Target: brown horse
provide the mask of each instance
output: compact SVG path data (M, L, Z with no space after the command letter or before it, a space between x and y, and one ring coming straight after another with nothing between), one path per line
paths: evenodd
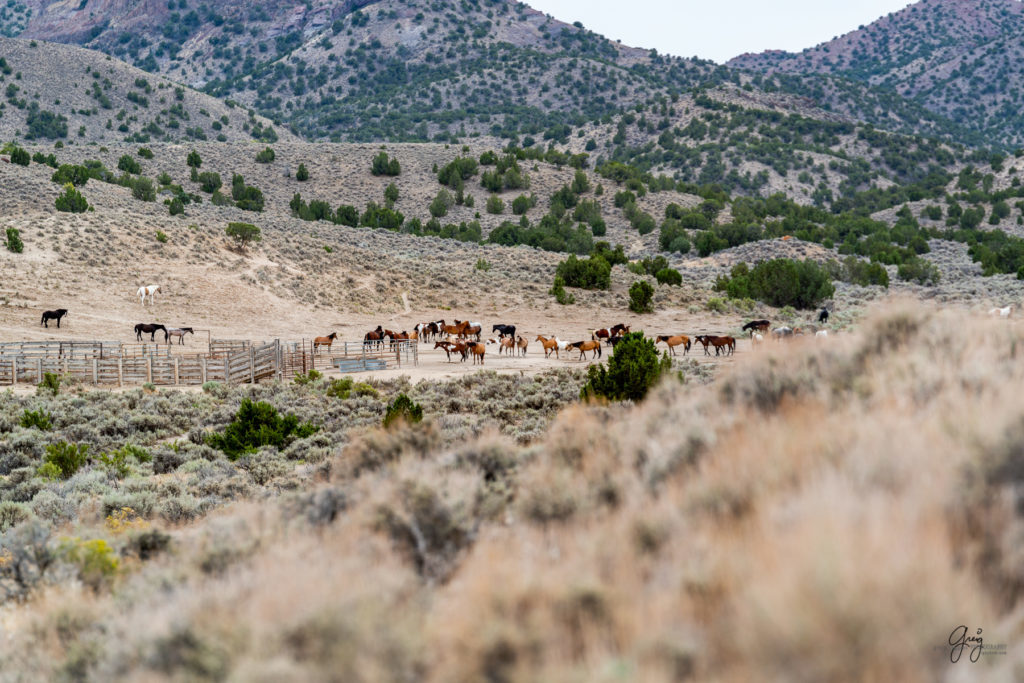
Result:
M620 323L613 326L609 331L611 336L623 336L630 332L630 326L626 325Z
M313 346L315 352L322 346L326 346L329 353L333 342L337 337L337 332L333 332L326 336L322 336L316 337L313 341Z
M605 328L600 328L602 329L592 330L592 340L607 340L611 336L609 330Z
M364 335L364 348L370 346L380 346L383 344L384 332L381 326L379 324L376 329L369 332Z
M742 331L748 331L752 339L755 332L763 334L767 333L770 327L770 320L755 320L747 323L742 327Z
M584 359L586 351L593 351L592 358L601 357L602 353L601 342L597 340L592 340L588 341L581 341L569 344L569 346L580 351L580 360Z
M546 358L547 358L552 350L556 353L556 359L558 356L558 343L556 338L549 339L541 335L538 335L535 341L541 342Z
M472 356L473 360L473 364L476 364L478 360L481 365L483 365L486 351L486 344L479 342L468 344L467 350Z
M527 352L528 342L522 336L518 336L516 344L521 356L525 356Z
M465 361L467 353L467 344L461 341L457 342L439 341L435 343L434 349L439 348L444 349L450 363L451 359L451 354L456 353L461 354L463 363Z
M499 337L499 356L503 353L506 349L510 355L515 353L515 339L510 336L508 337Z
M709 346L714 346L716 350L716 357L724 350L726 355L731 355L735 350L736 342L734 338L730 336L699 335L696 338L704 347L705 354L710 356L708 349Z
M684 355L689 351L691 344L691 340L686 335L676 335L672 336L668 335L659 335L657 338L656 343L665 342L668 346L671 355L676 355L674 349L675 346L683 345L684 349Z

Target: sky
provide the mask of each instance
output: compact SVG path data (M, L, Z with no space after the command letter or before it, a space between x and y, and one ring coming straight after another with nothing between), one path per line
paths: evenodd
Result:
M525 0L528 5L567 23L579 21L588 29L633 47L654 48L660 53L684 57L699 57L720 63L745 52L758 52L768 49L781 49L794 52L824 42L912 4L906 0L735 0Z

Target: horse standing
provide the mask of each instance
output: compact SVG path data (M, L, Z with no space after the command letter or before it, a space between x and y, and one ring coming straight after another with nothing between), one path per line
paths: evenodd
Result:
M147 333L151 333L151 341L155 341L155 333L160 330L164 331L166 340L168 330L163 324L149 324L139 323L134 327L137 338L137 341L142 341L142 334Z
M150 298L150 304L155 306L155 293L160 292L162 293L162 288L158 285L150 285L139 287L137 294L140 299L140 303L145 307L145 300L147 296Z
M827 308L822 308L818 316L817 322L822 324L827 323L830 314Z
M318 350L320 346L326 346L329 353L333 342L337 337L337 332L333 332L326 336L320 336L313 339L313 346L314 352Z
M60 309L43 312L40 324L48 328L48 321L56 319L58 329L60 326L61 318L68 314L68 309Z
M165 342L169 343L170 337L174 336L178 337L180 345L184 345L184 337L186 333L193 334L194 336L194 330L190 327L183 327L181 328L174 328L166 330L165 335Z
M492 332L499 332L499 339L503 337L508 336L514 339L516 336L516 329L515 325L495 324L492 329Z

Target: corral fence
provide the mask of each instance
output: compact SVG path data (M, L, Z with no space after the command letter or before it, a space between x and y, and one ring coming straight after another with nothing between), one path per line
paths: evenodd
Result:
M381 344L367 344L362 341L352 342L335 341L329 349L323 345L315 349L312 340L303 340L299 342L282 342L282 372L286 379L313 369L328 369L335 368L342 372L355 372L414 366L418 366L418 343L414 340L385 341Z
M195 351L203 347L148 342L60 341L0 343L0 385L41 382L46 372L67 376L97 385L196 385L211 381L239 384L290 378L313 369L356 372L418 365L418 346L416 341L385 342L381 345L366 345L362 342L335 342L330 349L323 347L314 350L311 339L295 342L210 339L206 351Z
M0 385L12 385L18 382L40 383L46 373L63 375L100 385L131 385L147 383L158 385L193 385L216 381L238 384L281 378L281 342L276 341L239 346L233 351L222 350L217 353L172 354L165 344L128 344L112 342L32 342L0 344Z

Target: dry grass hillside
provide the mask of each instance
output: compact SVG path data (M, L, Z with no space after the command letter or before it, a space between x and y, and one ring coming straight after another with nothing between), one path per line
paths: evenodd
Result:
M1016 680L1024 662L1015 644L1022 634L1019 575L1021 412L1016 396L1024 377L1018 351L1024 341L1020 325L909 302L874 311L857 332L840 339L774 347L704 387L667 382L640 405L576 405L563 411L546 433L525 446L496 429L453 440L444 416L386 432L362 424L340 445L319 445L313 464L283 461L270 450L250 460L236 481L216 455L192 454L175 475L164 475L157 502L207 479L210 497L283 482L281 495L233 504L189 524L200 500L181 500L141 516L117 513L120 503L144 504L146 487L134 477L112 484L124 492L103 494L112 483L95 469L46 488L45 504L25 512L27 521L2 538L12 548L68 547L44 577L49 589L25 604L9 602L3 609L0 678L31 681L74 676L100 680L534 680ZM256 394L309 418L324 410L316 388ZM193 409L172 392L163 397L163 411L196 411L224 420L223 396L203 395ZM972 642L952 664L950 638L959 625L982 630L986 650L972 663ZM28 517L59 519L62 514L78 521L46 533ZM75 548L105 548L91 566ZM964 328L984 343L964 345ZM433 411L447 399L421 397ZM316 482L288 492L296 477Z
M161 76L152 74L96 51L38 40L0 38L0 56L4 61L0 71L0 85L4 99L0 106L0 140L16 140L34 137L40 140L59 141L66 145L119 142L130 139L138 142L192 140L243 142L272 135L284 140L294 139L291 133L240 106L233 106ZM52 125L31 126L36 105L39 113L48 112L65 119Z
M80 189L95 210L81 214L58 213L52 203L62 188L49 180L53 170L42 164L0 164L5 210L0 226L19 228L26 250L0 262L3 276L0 334L4 339L51 338L58 332L39 329L40 311L60 307L73 311L60 335L93 338L120 338L145 316L169 324L214 329L214 336L302 338L334 329L353 340L385 316L401 329L410 329L423 319L452 318L534 321L527 330L576 336L595 326L613 324L608 316L628 318L626 289L638 277L616 266L610 291L576 291L577 306L559 307L548 293L556 265L567 255L525 247L501 247L297 219L287 205L296 191L305 199L355 205L362 211L368 201L383 202L383 188L392 181L400 188L395 209L427 221L429 201L442 188L431 168L451 161L462 150L441 145L389 145L386 150L403 165L400 177L372 177L369 164L379 145L275 144L276 161L258 165L253 158L264 145L193 144L189 145L152 144L153 160L137 157L137 144L56 149L59 163L79 163L92 158L113 169L125 153L140 162L142 174L152 179L165 173L204 201L186 206L184 216L170 216L160 193L154 203L134 199L129 188L91 180ZM189 178L186 156L194 149L202 158L201 172L218 172L228 186L234 171L265 193L265 211L258 213L214 204ZM681 316L701 316L711 273L702 270L681 287L657 286L655 305L667 328ZM656 233L641 238L612 204L611 191L599 198L609 225L606 239L623 245L636 257L657 250ZM547 209L547 195L573 178L573 170L542 163L527 169L539 205L526 213L535 222ZM485 234L503 220L518 220L508 207L500 217L482 211L487 194L475 179L467 183L466 193L477 198L475 209L455 206L443 222L471 221L479 211ZM263 241L238 252L223 232L230 221L250 221L262 229ZM153 311L143 311L134 292L140 285L160 282L166 290ZM697 198L670 192L648 195L641 205L657 215L670 200L693 205ZM308 167L310 179L301 183L293 177L300 162ZM740 320L730 315L729 327ZM481 258L490 269L478 268Z

